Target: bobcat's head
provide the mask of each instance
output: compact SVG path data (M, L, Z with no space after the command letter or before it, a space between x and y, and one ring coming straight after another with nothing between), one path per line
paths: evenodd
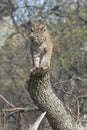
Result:
M35 44L41 45L45 40L44 33L45 35L46 30L46 26L44 24L40 23L38 24L36 24L33 28L32 26L30 38L31 42L33 42Z

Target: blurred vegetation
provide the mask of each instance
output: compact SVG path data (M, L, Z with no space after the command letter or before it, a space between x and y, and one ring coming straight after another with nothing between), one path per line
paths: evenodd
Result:
M64 104L68 104L77 115L77 100L75 99L78 99L80 103L80 113L81 117L84 113L87 113L87 58L87 3L83 2L83 4L81 0L76 1L78 2L73 2L73 0L71 0L71 2L65 0L65 2L63 1L55 0L55 2L52 0L49 2L48 0L43 3L41 4L42 3L36 1L37 9L33 7L31 8L26 7L25 11L17 13L17 12L14 13L17 20L18 17L18 21L15 21L16 29L15 33L11 34L6 40L4 44L0 48L0 94L2 95L11 102L17 107L30 107L34 106L33 102L30 97L25 88L26 86L26 82L29 78L30 69L32 68L30 50L29 34L30 24L26 24L26 26L19 26L18 24L23 22L23 25L25 25L26 20L24 16L26 9L28 10L30 14L34 18L30 17L32 22L37 19L41 19L45 22L46 22L49 30L54 47L53 52L51 64L50 75L51 73L51 80L53 88L56 93L57 96L62 100ZM23 116L25 116L25 123L27 120L27 124L32 123L31 118L32 120L36 117L30 113ZM6 104L5 102L0 99L0 105L3 109ZM45 13L45 10L46 11L50 12L47 10L51 10L51 13ZM36 19L34 19L35 15L35 11L37 15ZM8 14L4 11L6 16L10 14L8 12ZM2 16L0 12L0 18L2 18L3 14ZM7 30L3 29L1 30L5 31ZM43 126L43 130L45 130L44 126ZM1 37L0 37L1 40L3 38ZM7 7L7 3L5 3L6 5ZM54 5L58 5L58 7L56 6ZM55 8L53 7L57 7L57 9ZM36 111L36 115L38 115L37 113ZM23 12L22 17L21 15ZM21 17L19 17L20 14ZM33 3L35 2L34 0ZM16 8L18 7L17 5ZM23 9L22 7L21 10ZM29 117L30 114L30 119ZM48 124L47 127L48 129ZM15 127L14 130L16 129Z

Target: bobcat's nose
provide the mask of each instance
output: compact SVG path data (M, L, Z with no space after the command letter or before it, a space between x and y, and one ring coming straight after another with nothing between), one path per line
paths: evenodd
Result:
M30 36L30 38L31 42L35 41L35 38L32 36Z
M47 53L47 49L45 48L43 49L45 53Z
M31 42L33 42L33 39L31 39Z

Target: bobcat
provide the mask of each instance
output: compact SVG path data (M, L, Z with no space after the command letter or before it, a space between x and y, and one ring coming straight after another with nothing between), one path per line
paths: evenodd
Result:
M52 51L53 46L51 41L49 33L45 25L46 24L38 23L40 24L36 24L31 30L30 41L31 39L31 53L33 60L33 66L34 68L38 68L41 67L45 69L45 68L49 68L50 67L50 63Z

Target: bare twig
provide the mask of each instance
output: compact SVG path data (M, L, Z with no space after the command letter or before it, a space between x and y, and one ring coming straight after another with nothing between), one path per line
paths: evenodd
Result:
M72 113L70 109L69 111L72 118L73 116L74 120L75 118L77 122L78 122L80 113L79 110L80 112L79 107L79 102L78 97L77 97L73 94L65 91L62 89L56 88L59 90L65 93L65 94L73 96L75 98L77 105L77 117L75 117ZM67 83L71 81L71 80L67 81L64 81L55 83L54 86L58 84L59 83L65 83L66 82ZM76 119L76 118L77 118L78 119Z
M1 95L0 94L0 98L9 105L13 108L15 108L15 106L11 103L4 97Z
M82 78L78 77L75 78L77 79L83 83L84 83L85 86L87 86L87 84Z
M20 108L14 107L16 108L3 109L2 108L1 112L13 112L9 114L13 114L18 112L22 112L35 111L40 110L36 107L32 108L26 108L18 107Z

